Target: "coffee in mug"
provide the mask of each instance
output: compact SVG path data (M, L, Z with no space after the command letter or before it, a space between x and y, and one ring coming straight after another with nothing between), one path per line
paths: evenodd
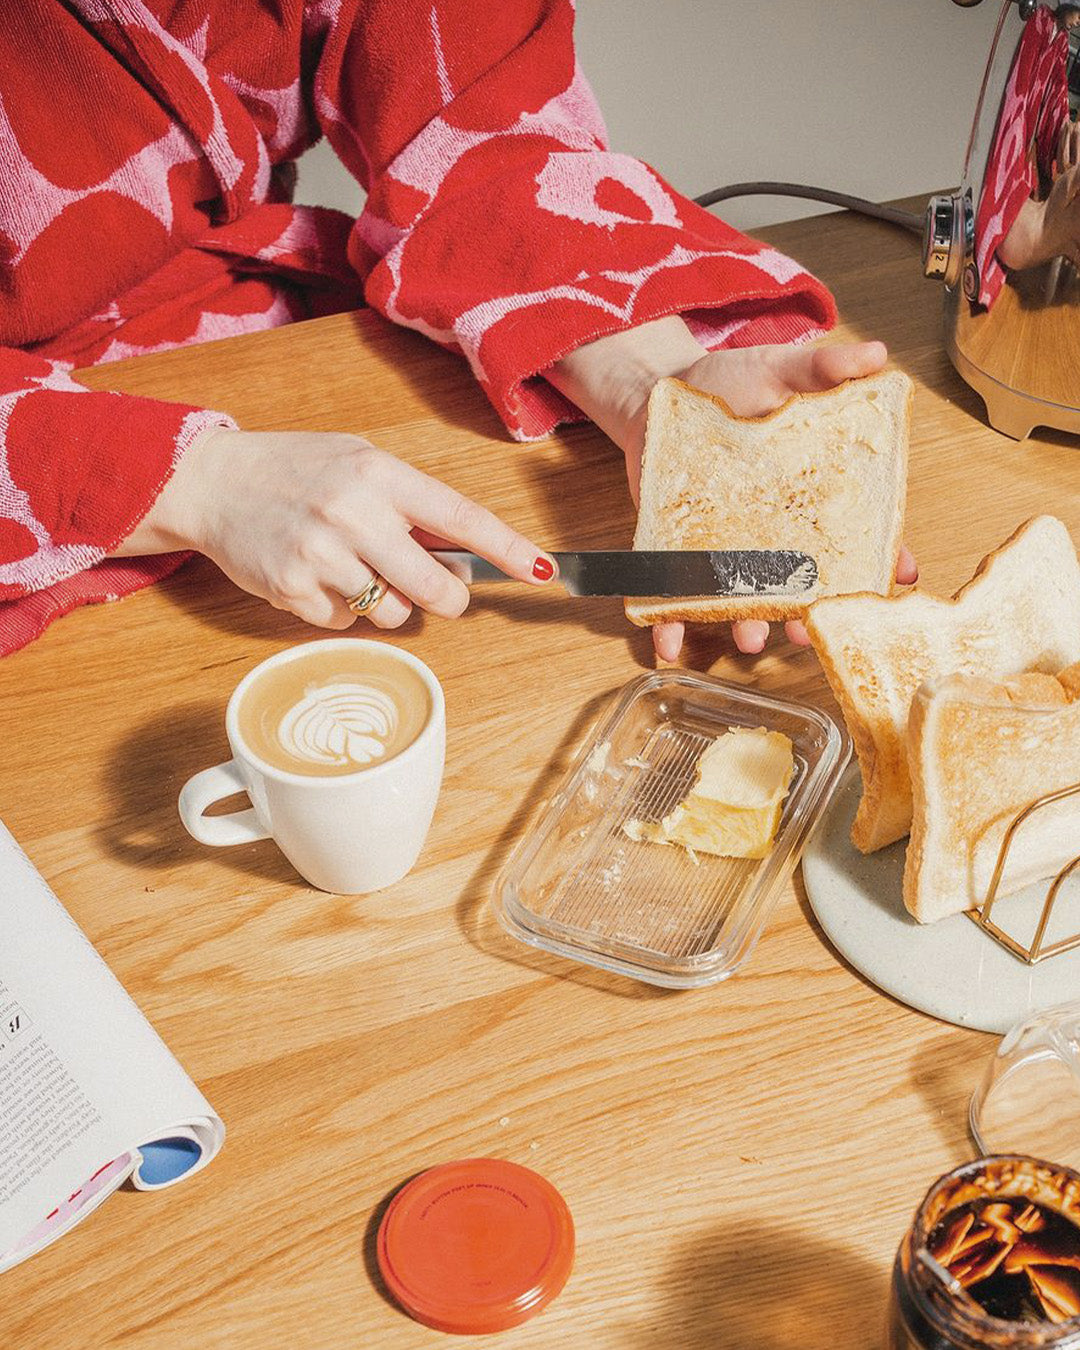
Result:
M409 653L377 640L338 638L313 642L278 653L251 671L236 688L226 710L226 731L234 758L195 775L182 790L178 807L185 827L198 841L218 847L272 837L299 873L317 888L352 895L378 890L401 879L415 864L430 825L441 782L445 748L445 710L442 689L430 669ZM223 816L206 817L208 806L239 791L247 791L252 809Z
M257 757L283 771L316 776L349 774L393 759L417 739L432 714L429 687L419 672L383 650L360 649L355 640L347 646L309 652L258 673L238 707L238 729L243 742Z

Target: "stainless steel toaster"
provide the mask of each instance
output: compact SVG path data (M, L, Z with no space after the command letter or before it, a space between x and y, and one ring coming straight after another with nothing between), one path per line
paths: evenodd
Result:
M995 30L966 153L961 188L952 194L932 198L927 209L924 236L924 271L945 282L946 349L959 373L983 398L991 426L1019 440L1039 425L1080 433L1080 128L1074 119L1080 102L1080 3L1038 3L1034 0L1005 0ZM954 0L959 4L977 4L980 0Z

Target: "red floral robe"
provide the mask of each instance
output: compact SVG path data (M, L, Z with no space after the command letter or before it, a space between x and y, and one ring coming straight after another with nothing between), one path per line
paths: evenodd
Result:
M978 206L975 230L975 259L979 274L978 304L990 308L1005 284L1006 272L996 254L1023 207L1039 186L1040 175L1046 183L1052 179L1060 130L1069 117L1067 78L1070 39L1057 25L1052 11L1041 5L1026 23L1007 81Z
M704 343L738 345L803 339L834 322L832 299L798 264L740 234L674 192L650 167L608 149L599 110L574 61L572 0L214 0L20 0L4 6L0 64L0 653L18 648L73 605L123 594L173 569L180 556L110 561L106 556L144 516L191 440L207 425L230 424L226 415L171 403L87 390L69 378L72 368L367 304L463 355L515 438L536 438L576 413L538 372L588 340L661 316L681 312ZM289 204L294 160L323 134L369 194L360 218Z

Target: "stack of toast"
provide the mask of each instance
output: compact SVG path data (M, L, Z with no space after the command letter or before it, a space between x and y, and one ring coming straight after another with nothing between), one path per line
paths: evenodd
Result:
M926 923L982 903L1007 825L1037 798L1080 781L1080 565L1066 526L1049 515L1029 520L979 565L971 581L949 600L916 591L893 595L906 489L910 381L899 372L887 372L816 394L796 396L767 417L738 418L723 401L674 380L660 380L650 402L635 548L781 548L805 551L818 561L818 588L807 596L763 602L754 597L631 600L626 612L639 625L671 620L802 619L850 730L864 779L851 841L866 854L911 835L905 863L904 902L915 918ZM1055 873L1080 852L1079 795L1035 813L1016 835L998 893L1005 894Z
M982 903L1007 825L1042 796L1080 780L1080 611L1080 565L1068 532L1060 521L1044 515L1028 522L980 564L973 579L949 601L917 592L891 597L855 595L820 600L809 610L807 629L852 735L863 778L863 793L852 829L852 842L866 854L911 834L904 876L904 903L915 918L926 923ZM999 892L1003 895L1055 873L1080 851L1080 802L1078 798L1034 815L1016 836Z

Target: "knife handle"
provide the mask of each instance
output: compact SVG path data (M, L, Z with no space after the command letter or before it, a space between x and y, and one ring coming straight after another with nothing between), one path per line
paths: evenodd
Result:
M451 551L439 550L431 552L431 556L467 585L480 581L497 581L504 582L514 580L490 562L476 554L465 551Z

